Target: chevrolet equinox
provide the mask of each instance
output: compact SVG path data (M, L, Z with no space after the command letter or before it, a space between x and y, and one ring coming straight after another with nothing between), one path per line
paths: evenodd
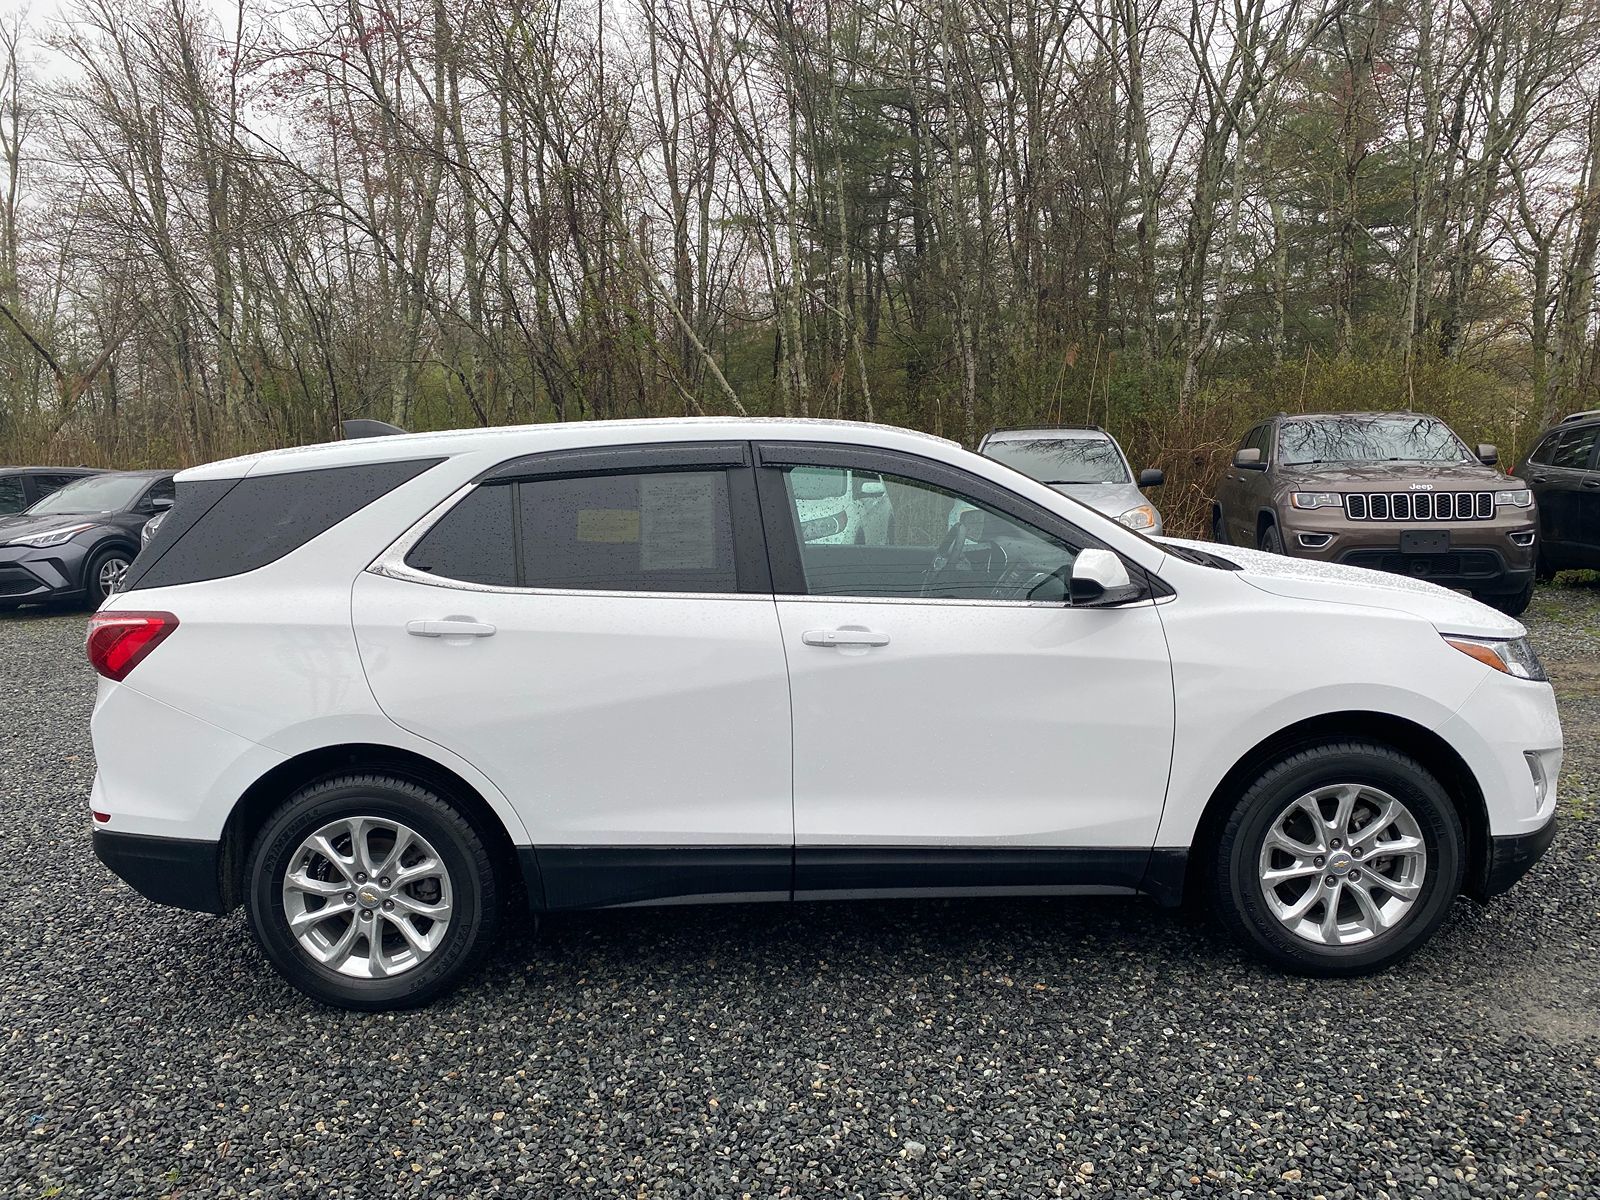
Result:
M237 458L178 475L176 505L90 624L86 653L101 678L92 724L98 769L90 800L94 845L103 862L151 900L217 914L242 904L261 950L292 983L321 1001L370 1010L424 1003L459 982L483 956L510 904L548 910L702 901L1004 894L1145 894L1164 904L1206 896L1242 942L1280 967L1326 976L1369 972L1400 960L1433 934L1460 893L1482 900L1512 885L1551 842L1562 741L1551 687L1518 622L1470 599L1410 577L1145 536L1019 472L930 435L849 423L703 419L566 424L367 439ZM888 513L859 539L807 533L828 476L841 496L865 479Z

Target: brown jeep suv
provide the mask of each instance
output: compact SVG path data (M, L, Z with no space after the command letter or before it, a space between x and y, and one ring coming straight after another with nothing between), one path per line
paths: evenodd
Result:
M1405 574L1464 591L1512 616L1522 613L1531 599L1537 550L1534 498L1527 486L1496 471L1496 447L1481 444L1474 453L1440 420L1412 413L1366 413L1291 415L1280 413L1247 432L1217 488L1212 518L1214 540L1289 555Z

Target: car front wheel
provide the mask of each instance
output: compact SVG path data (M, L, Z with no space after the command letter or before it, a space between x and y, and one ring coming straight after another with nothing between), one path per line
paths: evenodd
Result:
M1514 617L1520 617L1530 605L1534 592L1534 583L1530 580L1526 586L1518 592L1506 594L1487 594L1480 597L1483 602L1505 614Z
M435 793L409 781L377 775L354 775L319 781L300 790L269 818L253 844L248 863L247 913L256 942L290 983L319 1001L351 1009L384 1010L423 1005L454 987L472 968L492 944L499 912L494 866L480 835L460 812Z
M1236 802L1218 841L1213 868L1214 899L1222 919L1247 946L1280 967L1316 975L1353 975L1379 970L1411 954L1437 930L1460 888L1464 867L1464 837L1459 815L1438 781L1416 761L1384 745L1355 741L1311 747L1292 754L1266 769Z
M100 552L89 562L85 572L86 591L90 605L98 608L104 600L121 586L131 562L131 555L122 549L111 548Z

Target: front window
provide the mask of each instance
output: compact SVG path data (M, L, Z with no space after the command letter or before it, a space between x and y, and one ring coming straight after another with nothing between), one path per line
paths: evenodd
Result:
M807 467L785 469L789 509L794 518L806 593L815 596L991 600L1065 603L1075 550L1059 540L972 499L933 485L894 475L872 476L863 496L849 486L849 472L841 468Z
M151 484L149 476L101 475L79 479L35 503L28 511L28 515L57 515L120 512L130 507Z
M1109 438L1053 437L1036 439L1009 439L990 442L983 450L987 456L1046 484L1130 483L1128 468L1116 446Z
M1352 416L1283 421L1279 433L1280 462L1289 466L1328 463L1373 462L1436 462L1455 463L1473 461L1466 447L1446 425L1432 418L1403 416L1389 417Z

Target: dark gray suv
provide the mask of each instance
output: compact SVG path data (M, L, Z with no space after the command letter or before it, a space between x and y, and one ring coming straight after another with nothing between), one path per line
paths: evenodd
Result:
M73 481L16 515L0 517L0 610L43 601L80 600L97 607L121 582L140 547L140 530L147 520L172 506L175 492L172 471L132 471L95 474Z
M1539 518L1538 572L1544 579L1562 569L1600 569L1600 409L1571 415L1546 432L1513 473L1530 486L1537 498Z

